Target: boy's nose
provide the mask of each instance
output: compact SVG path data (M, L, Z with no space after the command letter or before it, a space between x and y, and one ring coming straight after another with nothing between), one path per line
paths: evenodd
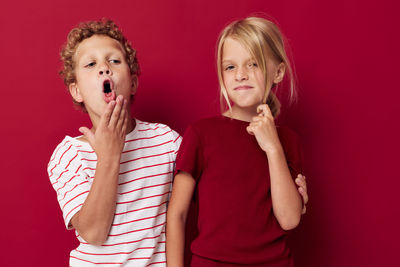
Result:
M110 70L106 69L108 70L100 70L99 73L101 75L105 74L104 73L108 75L110 74Z
M107 66L109 65L105 63L100 65L99 66L99 75L111 75L112 73L112 72L109 66Z

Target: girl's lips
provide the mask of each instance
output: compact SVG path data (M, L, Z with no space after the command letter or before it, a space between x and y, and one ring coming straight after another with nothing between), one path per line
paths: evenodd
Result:
M242 85L244 86L239 86L234 88L234 90L248 90L254 88L252 86Z

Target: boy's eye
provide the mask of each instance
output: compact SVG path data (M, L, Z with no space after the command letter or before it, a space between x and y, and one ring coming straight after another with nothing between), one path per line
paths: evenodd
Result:
M234 68L234 66L233 65L229 65L225 67L226 72L227 71L235 69Z
M122 63L121 62L121 60L116 59L112 59L108 61L111 63L118 64Z
M95 62L91 62L88 64L84 66L88 68L95 66L96 63Z

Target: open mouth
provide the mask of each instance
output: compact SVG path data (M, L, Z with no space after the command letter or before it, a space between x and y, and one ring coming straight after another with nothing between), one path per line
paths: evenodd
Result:
M112 84L110 80L106 80L103 82L103 86L104 100L108 103L113 100L115 100L115 92L112 87Z

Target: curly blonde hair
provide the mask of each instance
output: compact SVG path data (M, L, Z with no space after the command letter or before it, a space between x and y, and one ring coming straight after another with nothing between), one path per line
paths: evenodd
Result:
M102 35L107 36L116 40L122 45L125 55L125 59L129 67L131 75L134 77L134 86L137 87L138 81L138 77L140 74L140 69L135 49L133 49L129 41L124 36L119 28L112 20L103 18L102 20L83 22L69 32L66 43L64 44L60 53L60 57L63 63L63 68L59 73L67 87L71 84L76 82L76 78L74 69L75 67L74 56L77 48L82 41L94 35ZM83 103L76 102L73 98L74 103L85 111L86 111Z

